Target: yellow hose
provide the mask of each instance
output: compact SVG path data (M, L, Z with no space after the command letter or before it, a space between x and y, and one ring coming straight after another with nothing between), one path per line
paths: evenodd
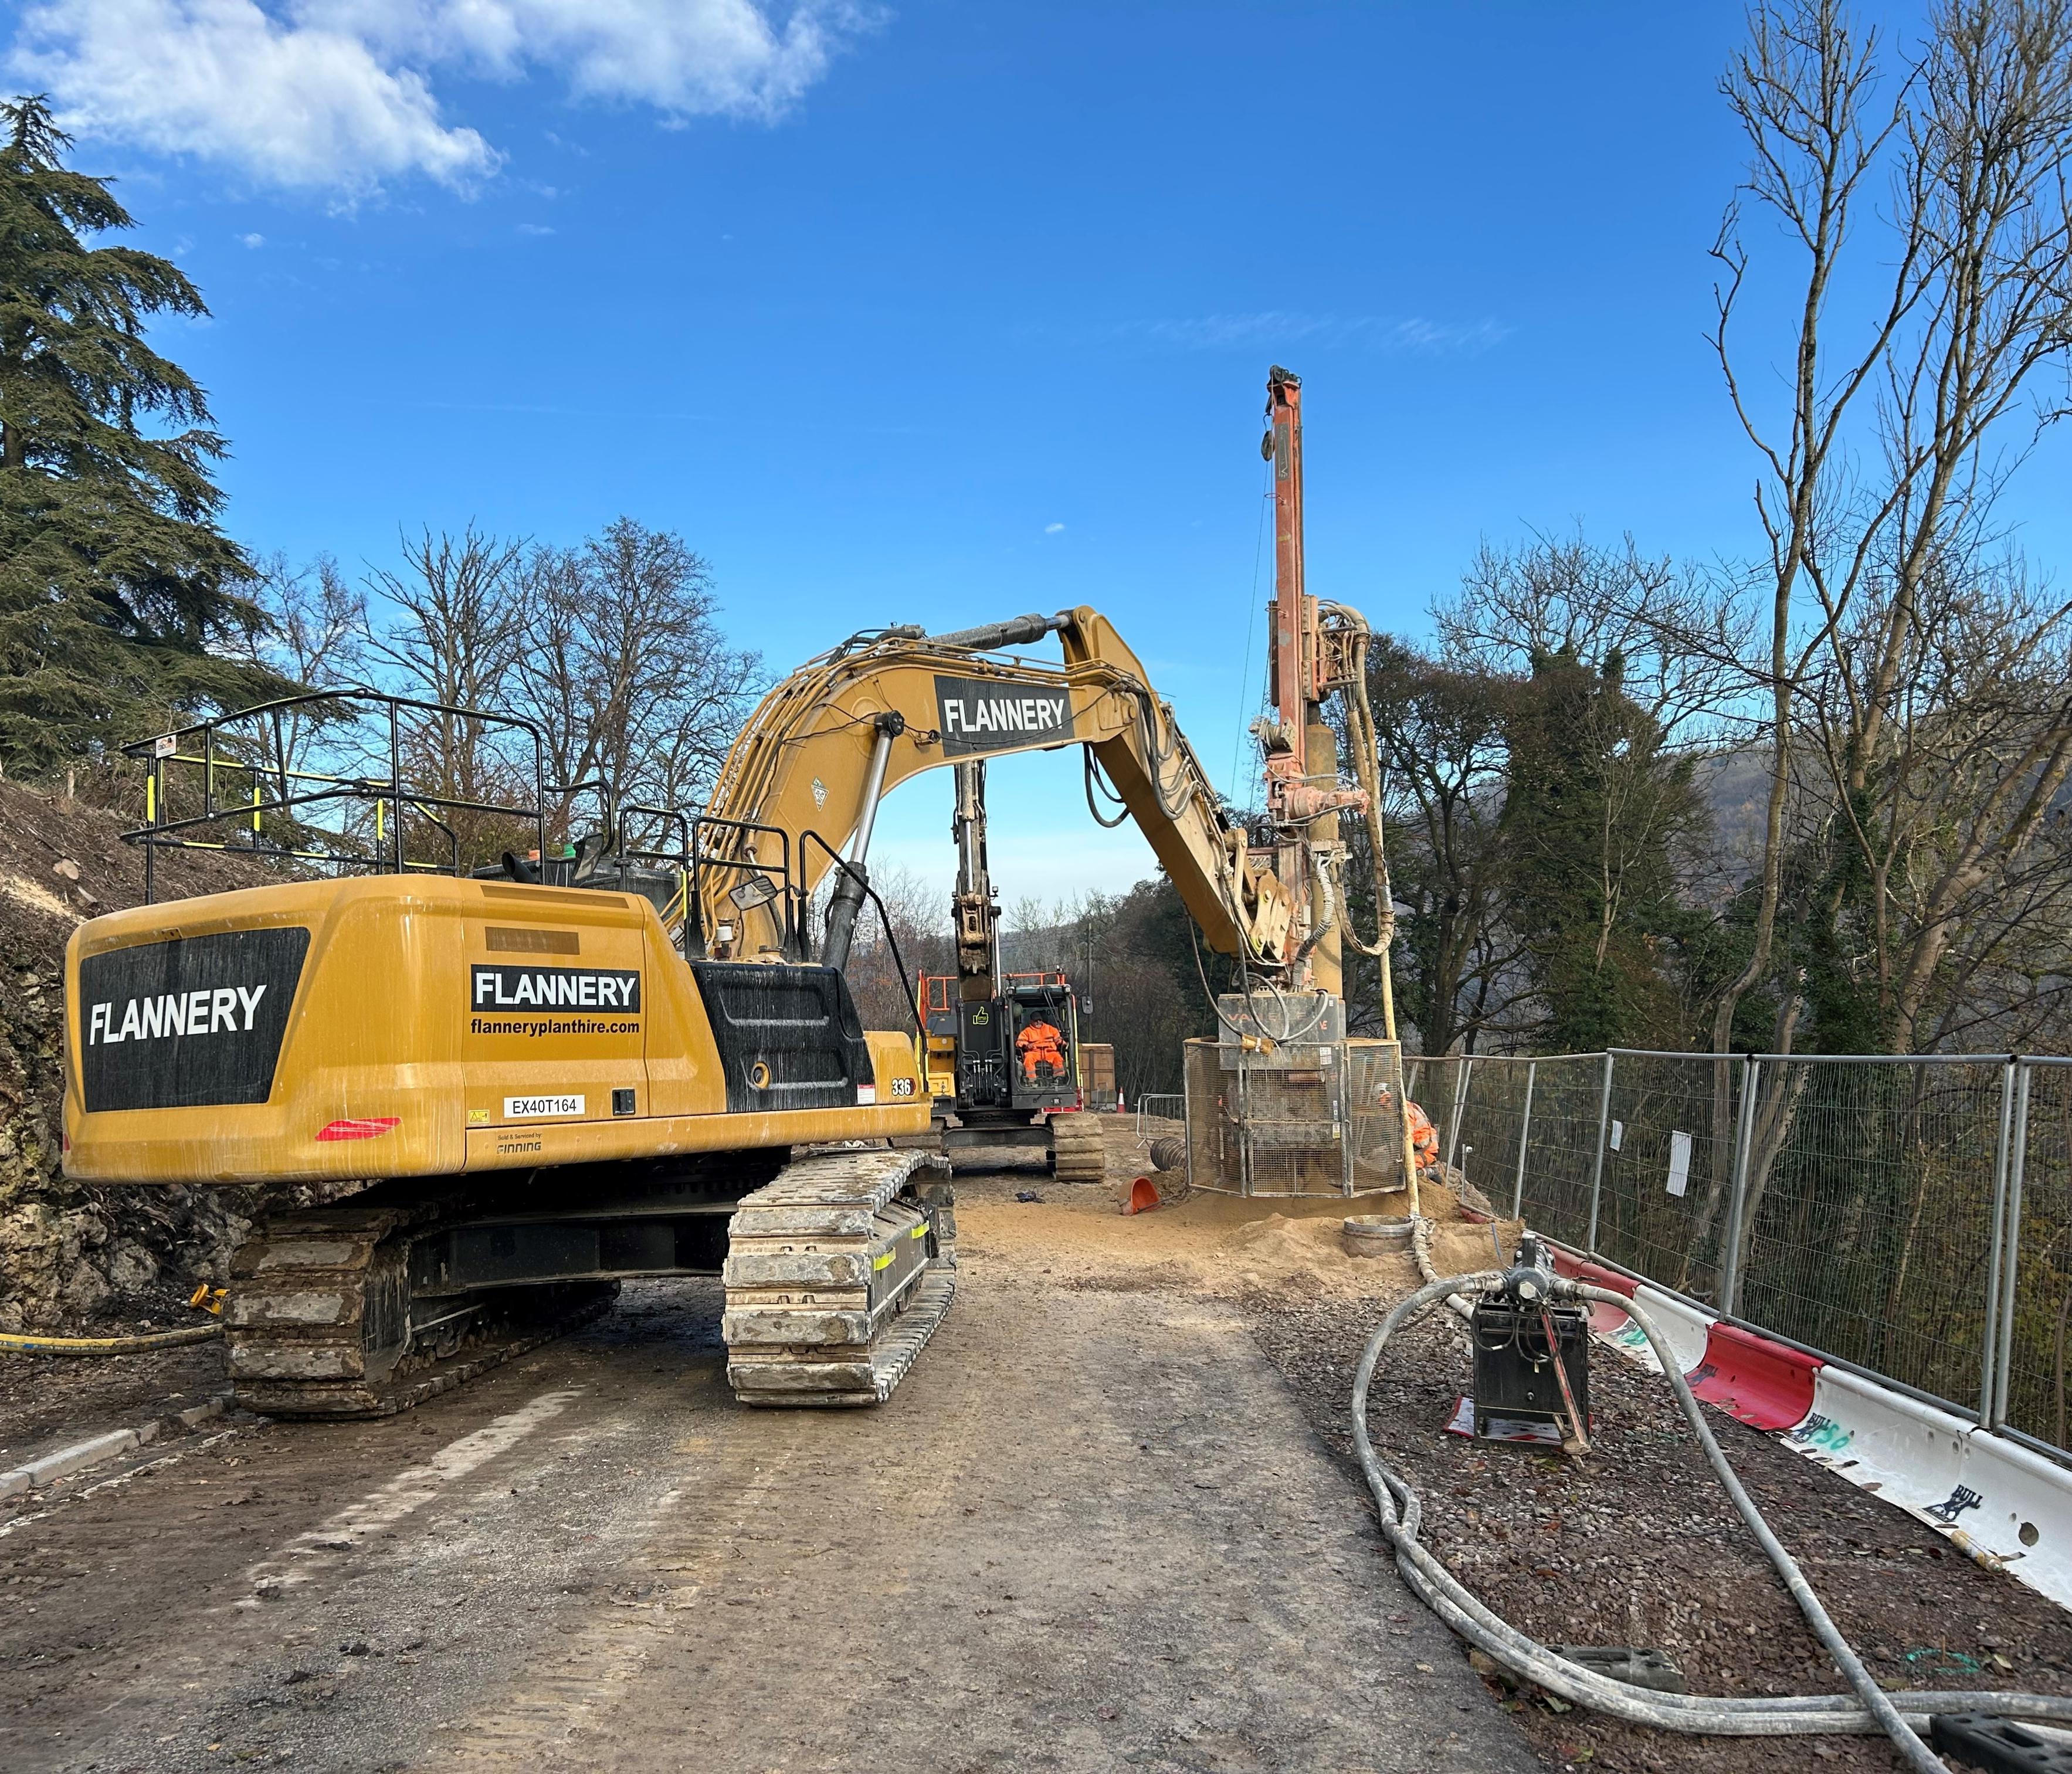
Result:
M221 1336L223 1325L213 1323L159 1333L100 1338L45 1337L0 1333L0 1352L39 1354L84 1355L117 1355L197 1343Z

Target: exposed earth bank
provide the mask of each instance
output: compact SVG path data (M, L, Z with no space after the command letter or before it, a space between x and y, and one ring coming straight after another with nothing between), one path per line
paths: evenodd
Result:
M69 1183L60 1172L64 953L72 932L88 918L144 902L143 854L120 839L125 823L105 810L0 781L0 1328L10 1332L157 1328L191 1319L184 1302L199 1279L221 1280L230 1250L265 1198L257 1190L105 1189ZM277 879L253 860L189 852L158 856L160 898L227 890Z

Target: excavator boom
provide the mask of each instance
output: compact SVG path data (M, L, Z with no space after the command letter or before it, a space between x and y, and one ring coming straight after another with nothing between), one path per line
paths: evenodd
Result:
M1086 606L935 636L901 627L860 635L812 661L771 690L735 741L710 799L705 819L714 866L701 871L693 934L735 930L726 952L746 958L781 954L786 938L780 903L742 906L729 896L745 874L787 867L786 850L795 843L796 878L808 895L832 867L857 877L879 801L898 784L927 770L1010 754L1084 745L1090 802L1103 778L1126 816L1143 832L1211 948L1268 971L1285 967L1292 955L1297 904L1264 857L1249 855L1246 832L1227 817L1205 770L1137 659L1103 615ZM829 914L828 959L845 952L854 912L842 918L843 881ZM1057 634L1065 655L1062 666L1002 652Z

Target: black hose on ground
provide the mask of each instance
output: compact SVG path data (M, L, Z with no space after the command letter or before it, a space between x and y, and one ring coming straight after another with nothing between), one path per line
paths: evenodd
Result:
M1984 1710L2009 1718L2072 1722L2072 1698L2026 1694L1934 1691L1886 1695L1870 1677L1731 1470L1660 1331L1634 1300L1561 1277L1554 1281L1555 1296L1608 1304L1629 1313L1647 1337L1714 1471L1856 1694L1778 1697L1705 1697L1658 1693L1623 1684L1563 1657L1502 1619L1469 1591L1419 1540L1423 1500L1376 1455L1366 1423L1370 1388L1381 1353L1400 1327L1449 1294L1485 1291L1502 1283L1500 1271L1431 1280L1396 1306L1367 1341L1356 1370L1352 1396L1353 1432L1358 1458L1402 1573L1413 1591L1457 1633L1512 1673L1569 1702L1632 1723L1693 1734L1750 1735L1886 1733L1912 1768L1941 1774L1945 1767L1916 1734L1932 1714Z

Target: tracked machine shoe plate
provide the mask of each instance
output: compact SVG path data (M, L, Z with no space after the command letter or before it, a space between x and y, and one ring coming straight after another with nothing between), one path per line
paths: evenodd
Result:
M742 1403L780 1407L865 1406L883 1402L903 1377L947 1312L954 1289L954 1222L947 1163L933 1153L880 1149L810 1152L799 1157L769 1184L742 1199L730 1223L724 1329L730 1384Z
M1051 1170L1059 1181L1067 1183L1099 1183L1105 1175L1105 1140L1100 1118L1093 1113L1083 1111L1054 1114L1048 1117L1051 1140Z
M412 1300L407 1271L409 1241L438 1227L444 1203L423 1202L405 1207L331 1207L272 1215L236 1251L224 1316L233 1402L240 1407L269 1415L353 1419L381 1416L413 1406L596 1316L608 1308L618 1291L616 1282L563 1283L437 1300Z

